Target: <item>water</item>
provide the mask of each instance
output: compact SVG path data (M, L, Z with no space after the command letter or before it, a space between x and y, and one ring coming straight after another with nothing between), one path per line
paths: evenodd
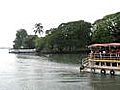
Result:
M71 55L68 54L64 55L49 55L39 56L31 55L13 54L9 54L7 49L0 49L0 90L119 90L120 86L120 76L114 76L112 77L108 75L109 76L102 76L98 74L82 73L79 72L79 63L80 58L84 57L85 56L81 54L75 55L77 54Z

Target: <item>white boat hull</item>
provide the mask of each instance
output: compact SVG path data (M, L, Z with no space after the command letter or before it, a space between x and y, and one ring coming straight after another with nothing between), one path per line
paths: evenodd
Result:
M95 67L93 71L91 68L86 68L80 71L92 73L101 74L101 69L96 68ZM105 70L105 74L110 75L111 75L110 71L112 70L104 69ZM120 75L120 71L116 70L114 70L114 75Z

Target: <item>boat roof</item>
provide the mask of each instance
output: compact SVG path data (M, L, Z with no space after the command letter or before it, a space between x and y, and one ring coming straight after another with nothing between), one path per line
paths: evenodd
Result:
M89 48L92 47L98 47L105 46L103 47L112 46L120 46L120 43L105 43L103 44L93 44L88 46Z

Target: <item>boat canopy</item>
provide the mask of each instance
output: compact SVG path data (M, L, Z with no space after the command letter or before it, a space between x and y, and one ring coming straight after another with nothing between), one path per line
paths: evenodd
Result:
M102 47L114 46L120 46L120 43L105 43L103 44L93 44L88 46L89 48L94 47L99 47L104 46Z

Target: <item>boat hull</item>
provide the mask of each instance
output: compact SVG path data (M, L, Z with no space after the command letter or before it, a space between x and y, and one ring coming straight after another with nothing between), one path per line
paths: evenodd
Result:
M112 73L110 69L106 69L98 68L90 69L92 68L86 68L80 71L85 72L86 72L98 74L111 75L120 75L120 71L118 70L114 70L114 73ZM105 74L104 72L101 72L101 70L105 70Z

